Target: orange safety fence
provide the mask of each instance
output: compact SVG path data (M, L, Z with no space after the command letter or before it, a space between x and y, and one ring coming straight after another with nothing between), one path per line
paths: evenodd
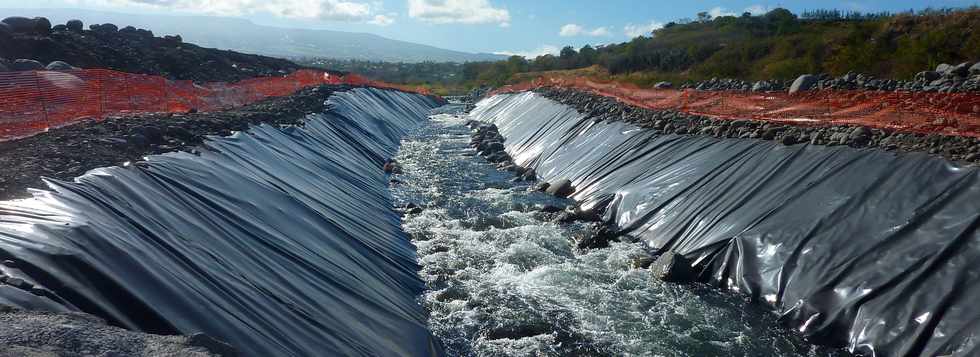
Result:
M429 94L423 89L372 81L355 74L342 76L322 71L300 70L284 76L254 78L232 83L216 82L200 84L185 80L171 80L158 76L126 73L102 69L82 69L67 71L25 71L0 73L0 141L29 136L54 128L92 119L98 120L109 116L133 113L184 112L194 109L204 111L225 109L252 103L265 98L289 95L303 88L324 84L345 84L370 86Z
M544 87L557 87L581 90L608 97L613 97L624 103L653 110L672 110L721 119L749 119L804 126L857 125L908 132L980 137L980 93L893 92L879 91L824 90L803 92L791 95L786 92L758 93L754 92L678 90L670 89L643 89L631 84L577 77L549 76L499 89L493 93L518 92Z

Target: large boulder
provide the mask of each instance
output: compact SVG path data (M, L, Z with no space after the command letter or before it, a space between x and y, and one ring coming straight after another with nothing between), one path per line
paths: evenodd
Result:
M949 71L950 74L960 77L965 77L969 75L970 69L973 64L968 62L966 62L952 67Z
M90 25L90 29L95 32L100 33L114 33L118 31L118 26L110 23L104 24L96 24Z
M0 23L0 39L10 38L11 37L13 32L11 28L8 24L1 22Z
M33 29L33 33L41 35L45 35L45 36L50 34L52 29L52 25L50 21L46 18L42 17L37 17L33 19L34 24Z
M818 77L809 74L805 74L797 78L793 83L790 88L789 93L793 94L797 93L801 91L808 91L812 89L817 85L819 81Z
M977 63L970 67L969 71L971 75L980 75L980 62L977 62Z
M76 32L82 32L84 28L84 23L80 20L75 19L67 21L66 25L69 31Z
M53 61L46 66L45 69L51 71L59 71L72 70L76 69L76 68L65 62L61 61Z
M947 74L954 67L948 64L944 63L937 66L935 71L943 75Z
M918 81L922 81L931 82L941 78L942 74L938 72L934 71L923 71L916 74L915 79Z
M12 16L13 17L8 17L2 20L3 23L7 24L10 28L12 32L17 33L32 33L35 28L35 21L26 17Z
M37 61L29 59L16 59L13 63L11 67L12 71L22 71L39 70L43 70L45 66L41 63Z

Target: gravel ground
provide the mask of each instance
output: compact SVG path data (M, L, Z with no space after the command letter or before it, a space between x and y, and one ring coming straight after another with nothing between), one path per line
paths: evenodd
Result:
M835 146L845 145L857 148L870 147L889 151L910 152L924 152L963 164L980 165L980 138L896 132L857 126L802 127L770 123L764 121L715 119L672 111L656 111L630 106L611 98L574 90L548 87L535 90L548 98L576 108L579 112L605 120L624 120L633 124L661 132L685 135L706 135L725 138L747 138L776 141L786 145L804 144Z
M190 357L233 356L238 355L232 347L202 334L187 336L168 336L145 334L107 325L101 318L81 313L60 313L22 310L0 304L0 352L0 357L55 357L93 356L108 357L137 356L186 356Z
M302 122L307 114L324 111L324 101L335 92L348 90L351 86L321 86L300 91L291 96L272 98L239 108L225 111L172 114L166 113L113 117L100 121L90 121L55 129L30 137L0 143L0 177L0 200L31 197L26 188L44 188L42 177L70 180L92 169L140 160L147 155L176 151L191 151L209 135L225 136L246 129L252 124L296 125Z

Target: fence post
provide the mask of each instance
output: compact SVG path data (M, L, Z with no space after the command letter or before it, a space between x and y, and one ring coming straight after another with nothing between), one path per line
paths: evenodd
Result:
M32 71L33 77L34 75L36 89L38 94L38 98L40 102L42 109L44 120L47 129L51 127L50 123L48 111L44 94L40 83L40 79L37 71Z

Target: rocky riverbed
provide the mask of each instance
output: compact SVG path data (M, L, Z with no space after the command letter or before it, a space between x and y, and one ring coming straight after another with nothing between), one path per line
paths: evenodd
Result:
M611 98L569 89L546 87L535 91L553 100L574 107L580 112L602 120L621 120L660 132L684 135L706 135L724 138L746 138L776 141L786 145L806 144L834 146L845 145L857 148L875 148L883 150L902 152L922 152L942 157L951 161L975 165L980 164L980 138L897 132L858 126L834 126L808 127L778 124L761 121L716 119L673 111L655 111L628 105Z
M351 86L320 86L303 90L289 96L268 99L239 108L223 111L183 113L166 113L111 117L100 121L89 121L55 129L30 137L0 143L0 172L0 200L30 197L27 188L44 188L42 177L69 180L95 168L140 161L144 156L174 151L192 151L209 135L223 136L244 130L253 124L290 125L302 124L307 114L325 111L324 101L335 92L349 90Z

